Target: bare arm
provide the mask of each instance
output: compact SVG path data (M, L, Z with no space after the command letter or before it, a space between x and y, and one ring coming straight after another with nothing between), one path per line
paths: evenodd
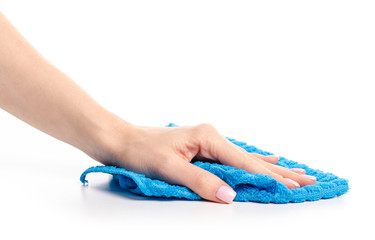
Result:
M306 176L302 170L291 170L275 165L278 160L276 156L266 156L248 153L230 142L218 133L216 129L210 125L206 124L190 127L168 128L159 128L137 127L121 119L101 106L67 76L42 57L20 34L0 12L0 107L34 127L83 151L93 158L104 164L120 166L146 175L150 177L161 179L171 183L187 186L202 197L211 201L231 203L236 194L230 186L216 176L190 163L194 156L202 160L209 159L252 172L270 175L290 188L313 184L316 180L310 176Z
M0 107L22 120L44 132L50 135L74 146L92 155L92 151L100 146L95 146L100 137L104 132L108 132L114 123L119 122L123 128L130 124L125 122L109 112L101 106L65 74L60 71L40 55L21 35L10 23L1 12L0 14Z

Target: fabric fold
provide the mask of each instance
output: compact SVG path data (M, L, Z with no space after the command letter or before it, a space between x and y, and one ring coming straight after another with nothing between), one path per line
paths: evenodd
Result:
M338 177L331 173L327 173L317 169L313 169L304 164L289 160L281 156L277 164L287 168L301 168L305 170L306 174L314 176L317 178L316 184L294 189L289 189L283 184L275 180L270 175L257 174L249 173L244 170L216 163L202 162L197 162L191 163L216 175L231 186L237 193L234 201L245 202L278 203L287 203L291 202L295 203L307 201L315 201L321 199L329 199L346 193L349 189L348 180ZM183 186L172 185L160 180L152 179L145 176L125 169L112 166L96 166L89 168L83 172L80 178L82 183L87 184L86 176L90 173L99 172L113 175L114 179L118 181L121 187L133 193L148 196L167 198L179 198L191 200L198 200L202 198L188 188ZM244 149L248 152L266 155L273 155L272 153L259 149L256 147L231 138L227 138L228 140ZM175 125L170 123L170 127Z

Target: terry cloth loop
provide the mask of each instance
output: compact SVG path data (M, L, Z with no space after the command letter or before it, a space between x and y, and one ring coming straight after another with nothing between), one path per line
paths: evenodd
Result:
M216 175L231 186L237 193L234 201L246 202L279 203L314 201L321 199L326 199L341 195L349 191L348 180L336 176L331 173L327 173L320 170L310 168L306 165L281 157L277 164L287 168L301 168L305 170L306 174L314 176L317 178L316 184L293 189L289 189L283 184L275 180L270 175L257 174L249 173L244 170L216 163L202 162L194 162L193 164L206 170ZM118 181L121 187L139 195L169 198L179 198L193 200L203 199L187 187L169 184L163 181L149 178L142 174L139 174L125 169L112 166L97 166L90 168L83 172L80 179L82 183L87 184L86 175L90 173L97 172L107 173L113 175L114 179ZM244 149L248 152L257 153L265 155L274 155L271 153L257 148L240 141L231 138L227 138L228 140ZM169 123L168 127L177 126Z

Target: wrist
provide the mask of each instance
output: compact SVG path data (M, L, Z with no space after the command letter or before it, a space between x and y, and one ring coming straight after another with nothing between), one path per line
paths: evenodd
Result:
M106 165L117 165L116 162L117 150L125 147L126 143L131 141L135 136L138 128L134 125L109 112L105 113L107 114L101 115L101 119L96 119L91 125L88 130L89 133L83 145L84 146L79 148L94 159Z

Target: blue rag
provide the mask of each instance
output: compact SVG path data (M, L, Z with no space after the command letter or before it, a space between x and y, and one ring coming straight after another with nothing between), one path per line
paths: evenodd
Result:
M301 168L305 170L307 175L311 175L317 178L316 184L293 189L289 189L283 184L275 180L270 175L257 174L249 173L244 170L233 167L215 163L203 162L196 162L192 163L216 175L231 186L235 190L237 194L234 201L244 202L279 203L314 201L321 199L326 199L341 195L349 191L348 180L336 176L331 173L326 173L320 170L310 168L306 165L281 157L276 165L288 168ZM117 179L121 187L134 193L146 196L150 196L166 198L180 198L192 200L198 200L202 198L188 188L183 186L172 185L160 180L152 179L145 176L125 169L112 166L98 166L89 168L83 172L80 178L82 183L87 184L86 175L93 172L111 173L116 181ZM230 138L226 138L230 141L251 153L257 153L265 155L273 155L271 152L264 151L240 141ZM168 124L169 127L178 125Z

